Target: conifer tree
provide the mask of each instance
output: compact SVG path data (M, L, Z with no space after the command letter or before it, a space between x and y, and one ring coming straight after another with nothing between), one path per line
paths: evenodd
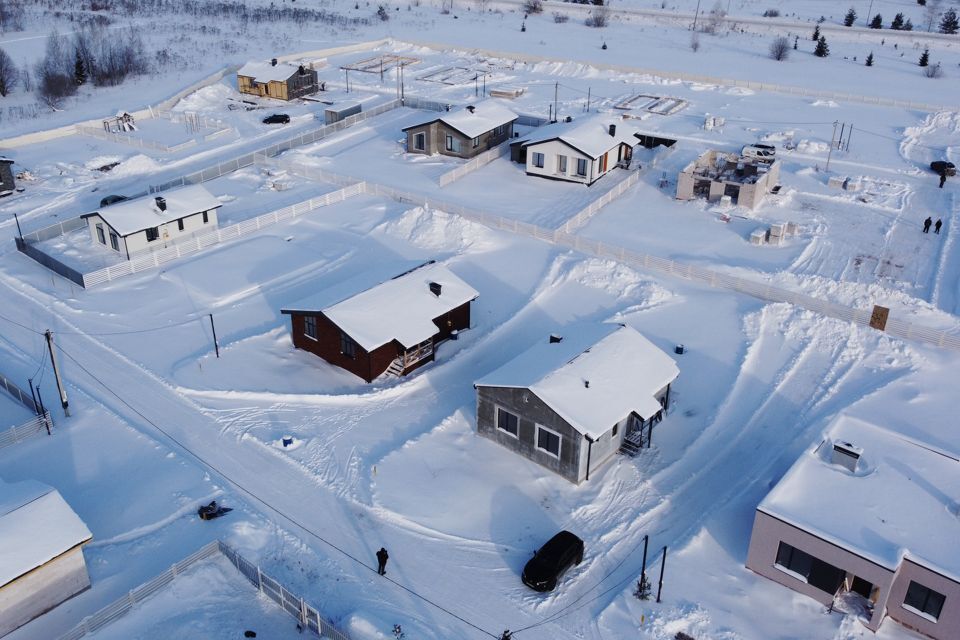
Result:
M85 84L87 79L87 75L85 65L79 50L78 48L75 53L74 78L75 83L79 86Z
M924 67L928 66L929 62L929 49L925 48L919 60L919 66Z
M821 36L818 41L817 45L813 54L818 57L827 57L829 54L829 48L826 40L824 36Z
M873 66L873 62L874 58L873 53L871 52L866 59L865 64L865 66L869 67Z
M950 9L945 12L941 21L939 29L940 33L945 34L956 34L960 28L960 21L955 10L954 9Z
M869 25L870 29L881 29L883 20L882 15L878 13L874 17L871 21Z
M818 26L817 24L811 38L813 41L817 41L820 39L821 35L819 27L819 23Z
M853 25L857 17L856 12L852 6L848 11L844 19L844 26L849 27Z
M893 30L903 30L904 22L904 16L902 12L901 13L897 13L891 24L890 28Z

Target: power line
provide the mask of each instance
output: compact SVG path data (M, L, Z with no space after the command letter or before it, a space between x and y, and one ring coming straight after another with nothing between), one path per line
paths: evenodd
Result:
M271 505L215 466L201 457L125 400L110 387L85 367L59 344L59 350L77 366L123 404L162 434L200 464L220 476L250 498L294 525L309 535L361 566L371 571L375 569L344 549L323 537L292 516ZM410 588L384 575L382 577L408 593L474 629L496 640L500 637L475 624Z
M157 327L142 329L125 331L107 332L93 332L77 331L59 330L55 332L60 335L108 336L127 335L153 332L186 325L198 320L203 316L198 316L184 320L180 322ZM43 331L38 331L28 326L0 314L0 318L8 322L38 335L44 335Z

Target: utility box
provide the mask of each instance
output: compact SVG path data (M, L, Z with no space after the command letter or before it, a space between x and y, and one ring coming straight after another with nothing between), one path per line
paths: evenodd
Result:
M875 305L871 315L869 326L880 331L884 331L889 317L889 308L884 307L879 305Z
M324 112L324 123L328 125L338 122L352 115L360 114L361 110L361 103L344 103L327 108Z
M750 243L754 245L762 245L766 243L767 237L767 230L763 229L757 229L751 233L750 238Z

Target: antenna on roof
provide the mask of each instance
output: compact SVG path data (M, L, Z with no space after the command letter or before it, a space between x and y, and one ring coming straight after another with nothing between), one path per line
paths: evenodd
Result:
M556 334L550 334L549 338L549 342L550 344L559 343L564 339L560 335Z

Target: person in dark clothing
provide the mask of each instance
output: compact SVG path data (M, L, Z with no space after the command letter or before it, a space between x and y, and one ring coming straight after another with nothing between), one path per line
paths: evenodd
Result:
M388 551L382 547L376 554L378 562L378 575L385 575L385 569L389 556Z
M930 228L932 224L932 220L929 216L924 222L923 227L923 233L928 233Z
M946 180L946 174L945 172L940 174L940 177L939 188L943 188L944 185Z
M935 232L935 234L939 234L943 223L941 219L938 219L935 224L934 226Z

